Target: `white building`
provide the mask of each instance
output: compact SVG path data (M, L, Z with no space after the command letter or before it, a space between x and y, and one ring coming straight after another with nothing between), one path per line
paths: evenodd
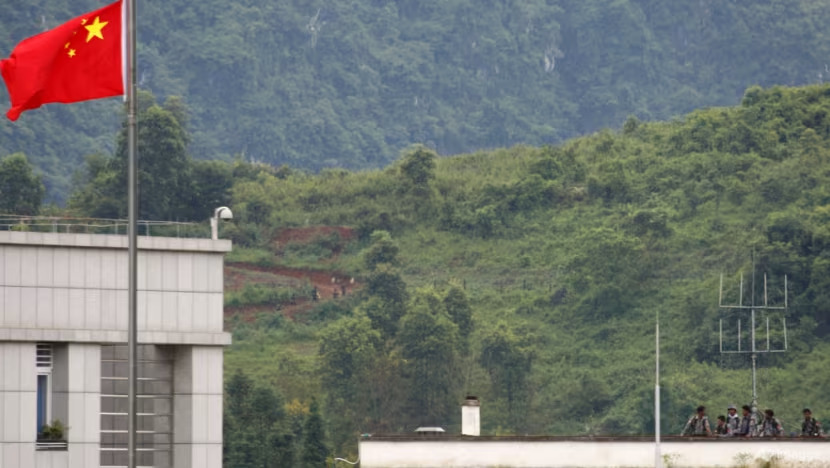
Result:
M0 468L89 468L127 465L127 236L1 231L0 236ZM223 346L230 344L230 335L223 332L223 255L231 250L231 241L188 238L140 237L138 244L138 310L139 338L138 461L139 466L189 468L222 467ZM62 437L47 440L40 432L43 426L57 420L67 427Z
M694 438L670 436L664 437L658 449L653 437L611 437L595 436L573 437L549 436L480 436L480 402L477 397L468 396L462 405L462 435L445 434L442 429L405 434L366 434L359 439L359 458L361 468L508 468L637 467L660 466L690 467L781 466L808 468L830 468L830 439L771 438Z
M365 468L495 468L647 467L655 466L656 452L654 439L647 437L602 437L488 436L482 437L450 435L442 436L402 435L372 435L359 440L360 467ZM809 468L829 468L830 442L826 439L809 439L787 438L781 439L691 438L669 437L661 443L661 460L664 466L696 468L707 467L770 466Z

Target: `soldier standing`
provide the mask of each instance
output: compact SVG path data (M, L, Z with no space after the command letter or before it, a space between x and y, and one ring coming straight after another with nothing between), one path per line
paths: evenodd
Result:
M702 405L697 407L696 413L690 417L681 433L681 436L711 436L712 432L708 417L705 414L705 406Z
M735 405L729 405L727 413L726 420L727 425L730 430L730 434L737 432L740 425L740 419L737 414L737 409Z
M802 428L801 437L806 437L815 438L824 436L820 423L814 417L813 419L811 411L808 407L803 410L804 420L802 423Z
M740 437L754 437L757 426L757 423L749 405L742 405L742 412L743 415L737 430L733 434Z
M767 409L763 411L765 416L761 428L761 432L760 437L779 437L783 435L783 428L779 421L774 417L774 411L771 409Z

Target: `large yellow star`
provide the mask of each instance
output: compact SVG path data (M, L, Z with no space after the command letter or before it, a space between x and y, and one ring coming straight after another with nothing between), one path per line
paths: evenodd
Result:
M108 23L108 21L100 22L99 16L96 16L93 23L90 25L83 26L88 30L88 34L86 40L87 43L94 37L96 37L103 40L102 30Z

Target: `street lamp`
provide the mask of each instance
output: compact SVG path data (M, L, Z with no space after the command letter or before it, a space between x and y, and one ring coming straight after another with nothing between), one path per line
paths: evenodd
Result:
M223 206L215 209L214 214L210 219L211 229L211 240L218 240L218 225L220 219L224 220L228 220L233 219L233 215L231 209Z

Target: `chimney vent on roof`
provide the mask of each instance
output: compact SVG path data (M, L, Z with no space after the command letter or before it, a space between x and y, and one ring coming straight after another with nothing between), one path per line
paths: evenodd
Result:
M467 396L461 408L462 412L462 435L476 436L480 436L480 400L475 396Z

